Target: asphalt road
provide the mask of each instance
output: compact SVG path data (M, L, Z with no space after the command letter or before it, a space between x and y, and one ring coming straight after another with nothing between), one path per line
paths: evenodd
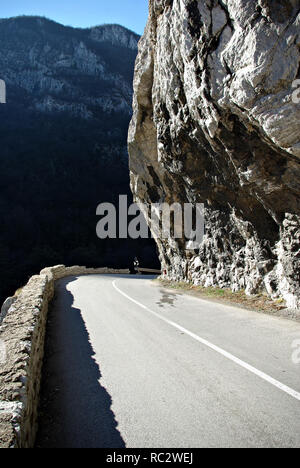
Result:
M208 301L166 290L151 281L150 277L92 275L60 280L57 284L55 298L49 318L42 396L40 426L37 447L129 447L173 448L200 447L300 447L300 364L292 363L293 342L300 339L300 324L295 322Z

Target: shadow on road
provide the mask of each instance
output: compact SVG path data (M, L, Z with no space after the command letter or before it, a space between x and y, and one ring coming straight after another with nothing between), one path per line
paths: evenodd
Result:
M39 429L36 445L37 448L122 448L126 446L118 429L114 414L111 409L112 399L105 389L98 383L101 376L100 368L94 359L94 352L90 342L89 335L82 317L80 310L73 307L74 298L71 292L67 290L67 285L76 280L76 276L57 281L55 298L48 318L46 343L41 395Z
M161 289L160 292L161 296L159 301L155 303L161 308L163 308L167 305L171 305L169 306L175 307L175 305L174 304L177 299L178 295L176 293L172 293Z

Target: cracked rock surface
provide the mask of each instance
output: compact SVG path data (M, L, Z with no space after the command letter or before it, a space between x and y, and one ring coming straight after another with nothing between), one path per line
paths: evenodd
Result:
M205 204L206 228L204 240L199 251L188 251L184 240L157 239L162 265L167 277L174 280L188 280L207 286L230 287L234 290L245 289L248 294L254 294L265 289L272 298L284 298L288 308L300 309L300 104L292 100L294 81L300 78L300 0L199 0L150 0L148 24L139 45L134 84L134 113L129 132L131 184L136 201L150 203L197 202Z

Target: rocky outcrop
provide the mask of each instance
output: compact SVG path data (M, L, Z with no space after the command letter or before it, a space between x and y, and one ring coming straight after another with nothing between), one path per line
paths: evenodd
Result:
M299 0L258 0L150 0L148 25L140 42L134 81L134 113L129 132L131 186L137 202L200 202L205 204L206 230L204 239L199 251L188 251L184 240L157 239L163 268L168 278L189 280L207 286L230 287L234 290L245 289L249 295L265 289L273 298L284 297L289 308L300 308L300 105L292 101L293 81L300 77L300 4Z
M47 316L49 304L53 297L56 280L64 277L91 274L128 274L129 270L116 270L105 268L67 267L61 265L41 270L40 275L33 276L12 303L6 314L0 327L0 448L33 448L37 429L39 397Z

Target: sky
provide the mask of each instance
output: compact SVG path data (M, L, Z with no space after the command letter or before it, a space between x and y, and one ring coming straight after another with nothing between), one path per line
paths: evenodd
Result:
M11 1L2 1L0 9L0 18L5 18L22 15L45 16L62 24L77 27L88 27L108 23L115 23L120 24L142 35L147 20L148 10L148 0L13 0Z

